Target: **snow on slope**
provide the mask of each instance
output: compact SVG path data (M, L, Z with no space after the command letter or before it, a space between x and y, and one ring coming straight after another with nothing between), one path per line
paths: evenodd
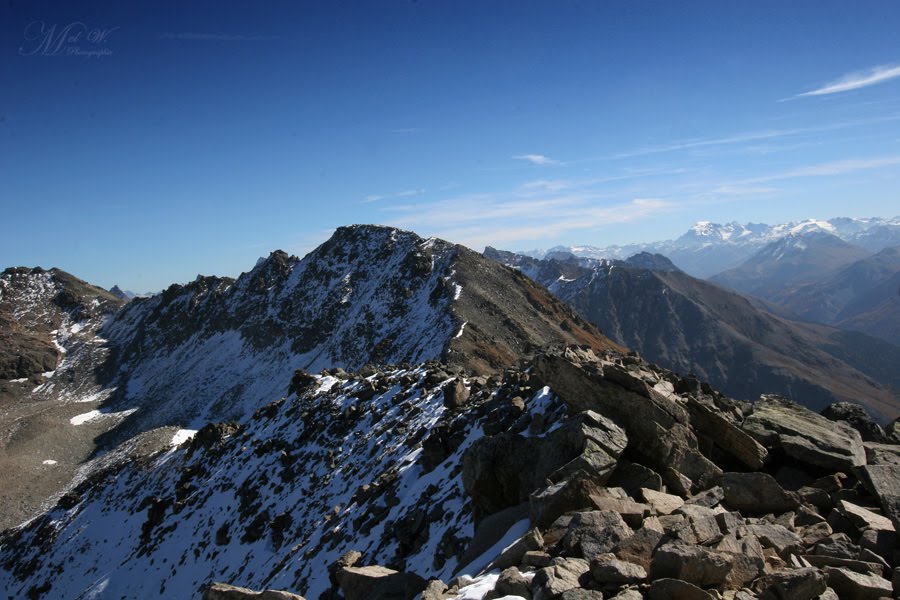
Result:
M175 286L152 298L132 300L102 332L120 351L117 405L121 408L139 408L125 432L130 434L166 423L195 428L212 419L239 418L271 398L283 395L289 374L299 367L315 372L327 367L342 367L355 370L367 363L419 362L438 358L460 327L448 310L456 292L451 268L456 248L445 242L422 239L411 233L383 227L340 227L333 238L301 260L278 251L236 280L206 277L185 286Z
M65 497L58 507L0 541L0 588L19 598L30 592L45 597L97 599L187 597L198 594L201 586L213 580L233 581L256 588L296 589L313 600L328 588L327 566L349 549L361 550L367 563L392 565L427 576L449 579L460 569L459 559L473 533L472 513L460 479L462 452L481 436L498 391L473 382L473 402L465 412L446 410L440 386L449 376L433 367L418 367L345 380L319 376L304 396L293 395L259 409L244 427L207 426L181 447L96 473L86 485ZM546 388L531 391L526 410L543 414L544 432L554 429L565 409ZM505 397L521 393L521 388L502 388Z

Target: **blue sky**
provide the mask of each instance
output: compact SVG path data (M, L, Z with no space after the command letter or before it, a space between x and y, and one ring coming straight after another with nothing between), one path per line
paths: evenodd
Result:
M602 245L677 237L696 220L774 222L812 217L897 215L900 155L900 4L893 2L615 2L441 1L393 2L10 2L0 9L0 201L3 207L0 265L58 266L100 285L151 291L204 274L237 275L276 247L301 255L328 237L335 226L351 223L388 223L471 245L517 249L579 243Z

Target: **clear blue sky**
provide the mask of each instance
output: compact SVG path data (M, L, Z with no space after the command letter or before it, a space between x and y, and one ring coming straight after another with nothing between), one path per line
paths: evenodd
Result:
M192 279L197 273L235 275L277 247L301 255L328 237L333 227L350 223L389 223L477 247L487 244L514 249L577 243L600 245L676 237L697 220L775 222L811 217L894 216L900 212L900 3L880 1L626 2L423 1L383 2L50 2L12 0L0 10L0 215L0 265L59 266L93 282L144 291Z

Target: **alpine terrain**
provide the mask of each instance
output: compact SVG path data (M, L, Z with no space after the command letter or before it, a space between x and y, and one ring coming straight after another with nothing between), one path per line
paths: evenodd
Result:
M795 339L789 349L793 357L831 361L820 371L772 376L807 406L774 394L746 400L723 394L695 375L682 375L647 362L601 334L566 289L620 289L619 275L659 283L627 290L633 303L673 304L668 317L682 319L693 280L660 256L640 255L623 262L537 260L493 253L515 269L457 245L384 226L346 226L302 260L276 251L236 279L206 277L128 302L60 272L16 267L2 274L9 355L34 357L7 370L5 409L29 408L31 412L9 413L11 440L29 440L31 488L22 488L11 470L0 483L22 507L3 516L11 524L25 513L32 518L0 534L0 586L9 598L132 598L421 600L654 600L666 598L878 598L895 592L900 504L900 428L894 399L860 373L855 383L843 363ZM822 400L847 398L853 392L883 419L880 425L860 404ZM554 277L551 287L576 308L572 309L535 281Z
M484 255L514 267L544 285L617 342L636 351L649 360L685 374L691 373L736 398L752 400L765 393L779 393L817 410L834 401L860 402L882 419L892 419L900 413L899 382L896 365L900 363L900 348L880 340L820 325L795 321L773 315L740 295L683 273L662 255L639 254L624 261L577 259L571 255L541 260L488 248Z
M469 368L478 373L498 372L541 345L552 342L583 343L599 349L616 346L533 281L464 247L386 227L356 226L339 228L331 239L301 260L277 250L239 278L201 277L148 298L135 298L120 308L121 300L59 271L13 268L2 275L5 369L0 389L13 391L16 403L4 403L6 459L18 465L0 472L0 489L16 497L3 505L0 523L8 527L31 515L52 490L59 494L76 473L81 479L84 459L149 431L156 434L139 438L150 447L165 445L181 430L195 430L211 420L239 419L284 393L294 369L360 368L369 363L394 364L441 359L454 368ZM36 483L18 486L24 469Z

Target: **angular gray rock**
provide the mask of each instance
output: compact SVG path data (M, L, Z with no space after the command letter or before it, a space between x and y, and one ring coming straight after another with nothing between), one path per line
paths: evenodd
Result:
M724 553L709 550L703 547L678 543L670 543L662 546L658 549L653 557L650 570L651 579L671 578L687 582L702 587L720 585L725 583L732 568L732 557Z
M570 522L567 531L562 541L562 545L571 555L578 556L590 561L603 554L611 552L621 541L633 535L633 531L627 525L619 514L609 511L587 511L574 514Z
M787 492L781 487L771 475L763 472L740 473L730 472L724 474L722 485L725 495L724 500L726 504L732 508L748 514L782 513L796 509L800 504L795 494Z
M524 577L516 567L511 567L502 571L495 586L495 593L498 597L513 596L523 597L527 600L531 599L531 590L529 581Z
M285 591L273 590L255 591L222 583L213 583L202 593L202 600L304 600L302 596Z
M766 447L780 447L788 455L809 465L834 470L848 470L865 464L866 458L860 435L854 428L843 422L833 422L791 401L776 396L764 396L753 405L753 411L743 422L743 429Z
M346 600L411 600L425 589L427 581L415 574L400 572L381 566L374 565L361 567L344 567L336 574L342 592Z
M900 465L867 465L857 470L857 474L864 485L880 502L883 514L891 520L896 530L900 532Z
M839 402L830 404L820 413L829 420L845 422L858 431L864 441L880 443L885 441L886 435L884 430L868 413L862 405L848 402Z
M590 564L592 578L598 583L604 584L608 583L621 584L636 583L647 579L647 572L642 566L629 562L617 559L615 555L610 553L598 556Z
M800 568L798 569L783 569L765 576L759 586L767 596L776 600L812 600L824 593L827 587L825 574L815 568Z
M576 558L556 559L554 565L536 571L531 584L533 600L550 600L569 590L583 587L589 577L590 567L588 561Z
M443 391L444 405L450 409L458 409L464 406L470 397L470 392L462 379L458 377L444 385Z
M893 593L892 583L882 577L857 573L845 568L833 567L824 567L829 587L835 591L842 600L876 600L886 597L890 597Z
M652 582L648 591L647 600L716 600L715 596L699 587L688 582L677 579L663 578Z

